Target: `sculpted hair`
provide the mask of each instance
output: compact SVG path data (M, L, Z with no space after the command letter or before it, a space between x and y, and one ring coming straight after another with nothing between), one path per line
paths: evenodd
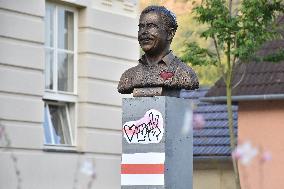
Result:
M173 28L175 33L178 27L178 25L177 23L175 14L163 6L147 6L141 13L141 15L143 15L150 12L155 12L161 15L162 19L168 30Z

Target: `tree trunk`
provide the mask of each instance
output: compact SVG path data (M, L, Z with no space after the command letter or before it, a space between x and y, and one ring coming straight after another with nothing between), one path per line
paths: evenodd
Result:
M227 105L228 118L228 122L230 137L230 141L231 151L233 151L235 149L236 145L236 141L234 133L233 119L232 102L232 90L231 77L229 76L227 76L231 78L227 78L226 87ZM239 173L237 161L235 158L232 158L234 171L235 175L234 173L235 179L236 189L241 189L240 184ZM229 75L231 75L230 73Z

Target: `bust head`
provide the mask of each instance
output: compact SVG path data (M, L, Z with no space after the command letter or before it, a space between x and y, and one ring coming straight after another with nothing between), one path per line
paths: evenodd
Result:
M174 36L178 26L177 24L175 15L163 6L149 6L142 11L139 21L138 41L142 49L145 53L141 58L138 65L129 69L122 74L118 87L118 91L123 94L128 94L133 93L133 96L178 96L181 89L193 89L198 88L199 83L195 73L190 67L186 65L175 56L173 54L170 50L170 45Z
M162 6L149 6L144 9L141 14L139 21L139 26L138 37L139 43L142 49L145 53L150 55L153 54L158 54L164 51L169 50L170 44L174 36L178 26L177 24L175 15L169 10Z

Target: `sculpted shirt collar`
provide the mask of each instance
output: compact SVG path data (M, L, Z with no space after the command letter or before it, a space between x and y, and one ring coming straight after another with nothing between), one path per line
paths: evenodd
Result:
M175 57L172 52L171 50L167 55L165 55L159 63L162 61L168 66L170 66L170 65L174 59ZM149 64L146 59L145 55L143 55L139 60L139 62L145 65L149 65Z

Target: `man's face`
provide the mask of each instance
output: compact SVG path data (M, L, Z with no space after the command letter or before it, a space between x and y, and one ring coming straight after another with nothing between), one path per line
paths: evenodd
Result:
M163 25L163 21L160 15L154 12L150 12L145 14L141 15L139 22L138 40L141 47L144 52L149 54L158 53L162 51L167 45L169 42L167 39L168 35Z

